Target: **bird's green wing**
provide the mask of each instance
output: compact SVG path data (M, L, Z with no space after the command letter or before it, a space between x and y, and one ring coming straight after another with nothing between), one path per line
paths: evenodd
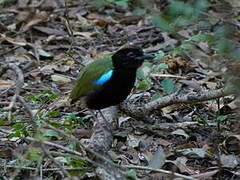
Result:
M92 83L101 77L101 76L113 68L112 61L110 56L108 56L95 61L92 63L83 68L79 75L74 87L70 94L70 98L74 101L81 97L86 95L90 92L94 90L96 90L102 86Z

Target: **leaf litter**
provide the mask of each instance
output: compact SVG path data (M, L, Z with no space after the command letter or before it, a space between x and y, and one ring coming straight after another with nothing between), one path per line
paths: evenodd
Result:
M25 81L21 95L31 106L33 111L37 112L43 102L53 101L54 93L64 97L71 89L73 82L82 67L81 56L88 60L116 50L123 45L130 42L142 46L146 52L156 53L158 58L149 64L142 67L144 75L138 79L137 87L141 87L128 100L140 106L146 102L151 101L154 94L160 97L177 91L188 92L214 89L224 84L220 73L209 67L208 62L200 60L200 57L213 58L213 50L204 42L197 42L198 49L187 56L176 56L169 51L169 46L175 46L179 41L166 33L151 25L147 17L134 15L123 9L119 12L106 8L102 13L93 11L75 2L68 9L68 19L72 29L67 29L64 17L63 4L47 0L42 4L28 8L26 4L19 0L19 7L14 4L10 4L12 11L7 8L0 24L1 33L0 62L5 63L13 62L23 69ZM222 98L218 102L212 101L187 105L183 104L166 107L154 114L157 120L153 125L120 114L119 129L115 131L114 143L110 151L112 159L120 165L140 165L169 170L182 173L203 179L229 179L239 176L240 172L239 156L240 128L237 118L232 112L237 109L232 100L227 103ZM1 160L7 165L17 165L18 158L17 154L27 153L27 149L35 146L30 143L24 142L21 137L31 134L31 120L21 110L22 104L16 103L10 121L7 117L8 113L4 108L10 104L14 91L14 83L15 77L11 71L7 71L1 76L0 85L0 137L1 141L0 148ZM83 118L90 115L81 114L78 107L65 107L60 109L60 116L55 112L47 116L53 125L62 129L75 130L83 142L88 143L94 121L91 117ZM54 131L42 128L42 130L51 142L73 147L75 145L55 133ZM55 160L66 166L73 167L73 162L61 155L61 151L56 149L49 149L54 155ZM138 170L137 176L142 179L162 177L159 173L152 172L148 174ZM229 105L229 111L225 111L224 118L221 118L221 130L218 129L216 120L221 109ZM191 34L195 31L195 27L179 32L184 38L191 38ZM52 168L56 166L46 158L43 162L43 168ZM42 176L47 177L51 176L58 177L58 173L49 174L46 170ZM10 177L13 169L5 169L5 176ZM97 176L92 169L85 176ZM25 163L35 168L36 163L30 158L31 163ZM224 70L221 65L213 64L220 70ZM197 35L193 40L197 41L203 36ZM233 5L238 5L237 1L232 1ZM15 55L20 53L25 59ZM19 172L18 177L24 177ZM189 46L182 46L182 48L189 48ZM86 130L88 134L85 138Z

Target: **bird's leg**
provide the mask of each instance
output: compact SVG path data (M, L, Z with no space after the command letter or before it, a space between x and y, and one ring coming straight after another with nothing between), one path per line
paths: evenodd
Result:
M98 111L100 114L104 122L104 123L109 130L111 130L112 125L109 123L103 114L101 110L98 110Z
M93 117L96 123L97 122L100 126L105 125L105 128L106 126L108 130L111 130L111 125L104 116L102 112L100 111L102 110L98 110L98 111L100 115L103 120L103 122L100 121L98 117L97 119L97 117L93 110L89 109L89 110Z

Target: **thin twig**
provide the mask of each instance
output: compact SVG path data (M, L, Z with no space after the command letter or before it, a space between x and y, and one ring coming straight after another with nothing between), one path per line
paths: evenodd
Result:
M8 115L8 119L11 120L11 116L12 110L16 103L16 99L17 100L20 93L22 86L23 88L24 82L24 78L22 70L15 64L14 63L10 63L3 66L3 72L7 71L6 70L6 69L10 69L14 71L17 77L15 83L15 93L13 97L12 98L11 102L8 107L4 108L4 109L9 111Z
M70 49L69 47L68 52L71 52L72 50L72 48L74 43L74 39L73 30L69 20L68 13L69 12L68 7L66 0L64 1L65 5L65 10L64 14L65 20L65 24L68 31L67 31L71 39Z
M20 95L21 89L23 88L24 82L24 76L22 71L17 65L13 63L8 63L10 64L3 65L3 66L0 72L0 76L4 73L5 73L7 69L10 69L14 71L16 75L15 86L15 92L14 96L13 96L11 101L7 107L3 109L10 111L9 112L8 117L10 121L11 119L11 112L13 108L16 104L17 99L23 106L26 112L30 117L31 119L35 119L36 118L33 113L31 109L31 108ZM37 115L37 114L38 113L34 114Z
M0 57L13 51L21 47L22 46L16 46L8 50L3 52L3 53L0 54Z
M33 111L32 111L30 106L26 103L22 96L18 96L17 98L21 103L25 109L26 111L33 120L34 116Z
M140 166L126 165L121 166L124 168L132 169L136 169L145 170L157 172L170 175L177 177L183 178L189 180L197 180L197 179L190 176L188 176L181 174L170 171L165 170L161 169L157 169L149 167Z
M35 171L36 169L37 168L31 167L20 166L6 165L0 164L0 167L8 168L21 169ZM90 169L86 167L86 168L84 167L80 168L66 167L62 167L63 169L67 171L82 170L88 170ZM61 171L61 168L46 168L42 169L43 172L54 171Z
M71 177L69 173L62 167L60 163L55 160L49 152L43 143L41 143L41 148L45 155L59 168L60 168L61 171L64 175L65 176L69 178Z
M72 135L69 135L71 134L67 132L67 133L50 125L45 122L43 122L44 125L49 128L59 133L60 134L69 138L69 140L74 141L76 143L82 148L86 151L92 154L96 157L104 161L105 162L112 164L114 164L113 162L100 154L94 151L90 148L87 147L80 143L78 139ZM77 155L81 154L80 152L79 154L75 154Z

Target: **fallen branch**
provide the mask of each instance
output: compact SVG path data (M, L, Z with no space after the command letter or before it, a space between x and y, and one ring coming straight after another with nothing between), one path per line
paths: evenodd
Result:
M168 96L163 97L149 103L148 103L143 107L147 113L151 113L153 111L173 104L178 104L183 103L187 104L195 102L201 102L210 100L215 99L229 95L231 94L228 92L223 88L220 89L207 91L208 92L203 92L191 93L183 94L175 95L177 94L172 94Z
M189 180L197 180L196 178L189 176L188 176L181 174L166 170L162 169L157 169L149 167L139 166L127 165L122 166L125 168L132 169L136 169L145 170L161 173L166 174L168 175L177 177L182 178Z
M12 98L11 102L7 108L4 108L11 111L15 104L18 96L19 96L21 89L24 83L24 78L22 70L15 64L11 63L4 65L1 73L0 74L0 75L4 73L8 69L10 69L14 71L16 75L17 79L16 77L15 86L16 86L15 90L15 93L13 97Z
M151 119L149 116L153 111L158 110L159 110L164 107L175 104L179 104L182 103L187 104L195 102L201 102L215 99L233 94L234 93L226 90L227 89L222 88L221 89L206 91L208 92L195 92L184 94L179 94L175 93L168 96L162 97L154 101L150 102L146 104L141 107L138 107L132 104L123 104L121 105L121 109L127 114L132 117L146 121L151 121Z
M2 164L0 164L0 167L6 168L21 169L27 170L36 171L36 168L32 167L24 166L17 166ZM87 170L90 168L85 167L87 168L81 167L82 168L67 167L62 167L64 170L69 171L83 170ZM61 171L61 168L46 168L42 169L42 171L47 171L45 172L52 171Z
M24 76L22 71L17 65L13 63L8 63L10 64L3 65L0 71L0 76L8 70L6 69L10 69L14 71L16 75L15 86L15 92L12 98L10 103L9 103L8 107L4 108L4 109L9 111L8 118L9 116L9 121L11 117L11 113L13 109L13 108L16 104L17 99L21 104L22 104L26 111L29 115L32 119L33 118L33 114L30 107L24 100L20 95L21 90L24 84Z
M42 142L40 146L45 155L58 167L65 177L69 178L70 180L71 178L70 174L63 168L63 166L56 160L55 160L47 149L45 145L44 145Z

